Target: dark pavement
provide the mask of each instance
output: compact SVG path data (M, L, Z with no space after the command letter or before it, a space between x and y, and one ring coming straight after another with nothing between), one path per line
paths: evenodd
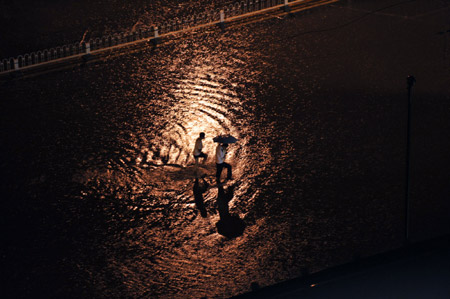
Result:
M255 283L252 292L235 297L237 298L409 298L450 298L450 239L448 223L448 207L434 202L449 196L447 192L427 184L423 184L423 175L428 172L416 167L414 173L415 181L413 203L416 209L411 226L413 237L411 243L393 251L383 253L346 264L277 284L272 286L261 288ZM385 21L391 18L419 24L422 29L431 33L440 34L444 37L445 29L450 29L450 18L446 24L442 23L442 32L433 31L433 23L439 24L439 18L446 14L450 16L450 1L394 1L390 0L374 1L361 0L359 1L341 1L335 6L345 10L361 13L359 17L355 17L338 29L348 31L354 26L361 26L362 21L367 21L381 29ZM441 155L433 154L428 146L428 158L447 162L448 153ZM447 174L443 173L434 177L435 184L445 179ZM444 62L448 64L447 55L448 50L445 43L444 48ZM440 145L443 149L446 141L441 139ZM422 56L424 63L431 60ZM428 162L428 167L432 167L433 163ZM436 83L439 76L435 73ZM420 212L428 216L419 216ZM411 29L414 33L419 31Z
M428 298L439 299L450 298L450 234L443 237L403 247L398 250L378 255L333 268L314 274L275 285L270 287L258 289L250 293L239 296L235 298L372 298Z

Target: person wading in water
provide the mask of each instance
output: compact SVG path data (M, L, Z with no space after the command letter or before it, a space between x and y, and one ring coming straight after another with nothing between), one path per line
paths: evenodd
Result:
M203 132L201 132L195 142L194 150L193 153L196 167L198 166L199 158L203 158L203 159L202 163L204 164L208 156L207 154L202 152L203 147L203 143L202 141L205 137L205 133Z
M216 148L216 165L217 169L216 174L217 183L220 183L220 178L222 171L224 167L227 168L227 180L231 180L232 178L232 169L231 165L225 162L225 159L227 151L228 144L224 143L222 144L218 144Z

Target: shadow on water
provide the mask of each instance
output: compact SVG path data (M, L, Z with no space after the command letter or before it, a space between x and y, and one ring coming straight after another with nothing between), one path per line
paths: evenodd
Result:
M222 184L219 184L218 189L218 194L217 201L220 219L216 224L217 229L218 233L230 239L235 238L242 235L246 226L243 220L239 218L239 216L230 214L228 204L234 196L234 185L230 186L225 190Z
M205 180L204 176L202 176L201 181L201 183L198 177L195 178L195 180L193 188L194 197L196 206L200 213L203 218L207 218L207 212L205 207L203 195L207 190L209 186L208 182Z

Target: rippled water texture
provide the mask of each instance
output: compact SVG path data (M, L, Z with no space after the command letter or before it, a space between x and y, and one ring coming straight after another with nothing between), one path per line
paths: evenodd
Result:
M99 97L101 102L116 101L117 110L126 114L116 113L106 118L115 125L119 125L116 142L118 150L112 153L110 147L103 149L108 153L86 157L83 170L75 175L77 181L85 185L93 184L91 188L85 190L81 200L89 200L100 195L109 201L119 201L125 211L107 208L107 212L115 216L128 218L129 212L137 218L138 224L127 226L118 239L110 240L112 248L103 248L111 259L107 261L115 274L129 277L132 295L160 294L197 295L210 293L210 285L215 285L213 293L233 294L240 283L242 289L247 283L244 279L248 274L247 270L238 275L234 267L235 255L241 255L238 248L247 242L245 236L234 242L229 242L217 233L216 224L219 219L216 187L209 189L204 196L208 218L200 217L193 200L194 170L192 152L194 142L201 131L206 133L205 147L204 151L213 157L215 148L211 138L220 134L231 134L239 139L239 143L231 145L227 157L233 167L234 181L228 183L225 189L234 187L235 198L229 203L231 213L243 219L255 205L255 193L259 188L250 188L251 184L271 162L270 146L261 142L257 135L268 136L273 127L266 124L262 130L253 127L261 121L246 107L246 103L255 102L255 93L252 88L259 79L259 69L248 69L245 61L250 56L242 49L249 48L249 44L241 43L237 46L230 45L219 33L201 35L198 40L187 38L167 46L158 53L145 52L136 57L127 57L123 62L130 70L124 69L105 75L92 85L105 93ZM215 159L210 158L205 165L200 166L200 172L209 176L205 179L214 187ZM124 242L134 244L136 248L125 257L114 252L116 248L124 246ZM259 229L254 220L248 222L247 233L256 234ZM107 87L117 80L125 82L125 89L121 84L111 90ZM261 54L253 53L252 59L267 61ZM254 261L247 261L248 270L254 268ZM236 281L236 285L230 288L229 281ZM106 274L102 271L98 275L102 276Z
M437 80L434 74L448 75L436 60L441 49L436 38L427 34L422 23L409 23L400 18L385 20L379 17L342 30L302 35L298 33L337 24L344 18L358 16L358 11L334 7L328 10L231 28L222 33L217 29L181 36L159 46L56 73L6 83L2 87L2 157L4 209L3 225L7 247L2 259L8 272L12 292L30 296L38 292L44 296L94 297L221 298L249 291L252 282L264 286L400 246L403 240L405 108L405 76L412 64L427 88L417 89L417 105L430 112L420 115L427 126L417 125L416 155L425 157L421 141L428 136L426 149L440 160L427 159L427 165L450 164L441 147L449 128L444 116L448 108L448 86ZM233 165L233 180L225 184L224 191L232 200L220 200L215 175L213 136L228 133L240 139L229 147L228 160ZM199 169L199 175L205 174L210 187L203 195L207 217L202 217L194 199L195 168L192 153L194 142L200 132L206 132L205 150L211 157ZM428 169L435 179L428 180L418 175L413 177L438 188L446 177L439 167L434 173L418 161L415 169ZM232 220L218 224L228 208ZM425 191L415 186L417 202ZM427 48L416 47L419 40L426 40ZM426 58L418 63L416 55ZM410 56L398 55L411 50ZM429 127L436 128L427 136Z

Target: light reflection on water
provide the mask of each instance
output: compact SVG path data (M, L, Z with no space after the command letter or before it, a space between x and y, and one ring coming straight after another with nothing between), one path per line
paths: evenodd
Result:
M399 109L389 97L374 98L381 90L353 91L357 80L351 81L349 94L332 86L341 70L332 67L339 52L330 55L329 49L340 49L342 41L329 35L311 36L307 41L287 40L282 44L272 41L290 30L295 33L301 20L289 19L264 25L258 24L240 31L208 32L179 39L175 42L85 67L28 81L29 91L14 85L10 102L29 103L38 108L6 113L3 125L11 130L11 136L1 131L18 151L11 151L14 161L24 171L19 173L32 181L24 192L37 193L41 206L55 207L57 217L48 217L61 227L47 231L45 224L39 234L43 240L54 240L54 232L60 233L70 250L54 262L72 281L64 285L85 297L160 297L164 298L225 297L249 290L252 281L264 286L351 260L354 254L364 255L395 246L401 227L402 207L398 200L403 192L397 183L398 173L402 173L402 132L397 123ZM218 189L214 182L214 135L229 133L239 138L239 142L230 146L228 158L233 167L234 180L225 186L235 188L229 207L230 213L242 219L246 226L242 235L231 240L219 234L216 225L220 219L217 202ZM206 133L205 150L211 157L200 169L212 186L203 195L208 217L203 218L197 210L193 195L194 172L192 149L195 140L201 131ZM21 139L34 146L31 152L24 151ZM360 70L356 59L346 63ZM29 171L28 154L34 163Z
M250 54L227 46L227 50L205 51L189 39L176 46L183 49L182 53L172 54L155 63L152 51L145 51L139 61L153 61L146 65L133 61L130 66L137 71L116 68L110 79L130 77L135 87L125 93L114 94L114 99L138 98L136 106L127 119L124 130L118 134L119 154L107 166L89 167L74 178L89 188L85 191L85 200L100 196L107 200L122 201L117 207L105 206L106 212L113 219L122 219L122 227L106 245L102 245L110 269L98 272L85 270L94 274L93 280L107 281L106 275L126 277L127 295L135 296L162 295L187 297L219 294L231 296L239 289L245 289L249 286L248 275L259 275L257 261L264 258L264 251L271 248L260 250L254 261L244 254L245 266L239 274L235 272L236 257L243 254L239 248L245 244L248 235L258 234L263 220L246 219L246 215L251 210L259 188L252 185L252 181L271 161L269 147L256 141L254 135L260 130L255 130L251 114L245 110L245 103L253 94L243 90L245 81L258 82L258 75L247 70L244 61ZM244 220L247 226L242 236L231 241L217 232L216 224L219 220L217 201L218 193L215 181L215 145L211 139L218 134L230 134L238 138L239 142L229 146L227 159L233 166L233 181L227 183L225 188L235 187L234 196L229 203L230 213ZM201 218L193 200L192 186L196 174L192 152L194 143L200 132L205 132L204 151L209 154L207 164L201 165L199 175L204 174L212 187L203 195L208 217ZM117 249L127 247L127 255L118 254ZM153 80L155 76L165 77L162 82ZM105 293L105 289L100 287L99 293ZM162 49L164 56L170 50Z

